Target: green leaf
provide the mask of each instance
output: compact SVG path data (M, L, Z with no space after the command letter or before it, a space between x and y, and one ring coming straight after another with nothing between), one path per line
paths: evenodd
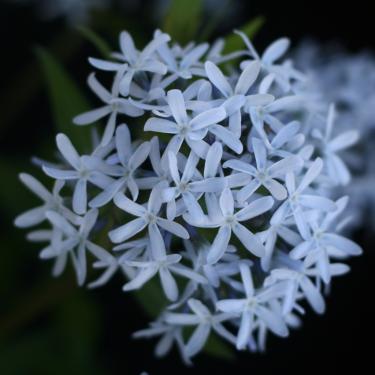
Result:
M139 290L134 292L133 294L138 302L149 316L154 319L156 318L165 307L167 303L160 285L157 279L155 278L148 282Z
M30 203L30 196L25 192L25 188L20 182L17 175L28 167L28 163L18 159L8 157L0 159L0 171L3 183L0 186L0 199L2 203L1 208L2 218L6 220L13 220L15 215L23 212L25 208L29 207Z
M261 28L264 24L265 20L263 16L258 16L247 23L238 30L244 32L248 36L250 40L254 38L257 33ZM225 38L225 45L224 52L225 54L233 52L238 50L243 49L244 45L242 39L237 35L232 33Z
M231 348L218 337L212 333L211 334L203 350L205 353L211 356L219 358L227 361L231 361L235 360L235 354Z
M45 77L52 109L54 121L57 130L66 134L72 141L75 147L81 152L88 150L90 138L90 131L88 127L78 127L73 124L72 119L77 115L90 109L88 102L77 87L74 81L59 62L44 48L38 47L35 51Z
M200 26L202 17L202 0L172 0L171 5L164 21L164 31L170 34L172 38L183 44L187 43L195 38L197 34L199 26Z
M94 45L103 58L108 58L110 55L112 50L111 49L107 42L100 36L91 29L87 27L82 26L78 26L77 29L80 34L87 40Z

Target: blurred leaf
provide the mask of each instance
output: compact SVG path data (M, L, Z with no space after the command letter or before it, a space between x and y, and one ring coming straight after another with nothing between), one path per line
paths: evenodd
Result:
M73 80L57 60L44 48L38 47L36 50L36 54L44 74L52 107L55 125L58 131L64 133L70 138L77 149L82 152L89 148L90 133L88 127L75 126L72 121L73 117L89 109L89 106L87 101L75 84Z
M250 21L239 29L239 30L243 32L247 35L250 40L252 40L263 25L266 19L262 16L258 16ZM244 44L242 40L238 35L232 33L225 38L225 45L224 52L225 54L233 52L244 48Z
M183 44L187 43L195 38L202 19L202 0L172 0L170 8L165 18L163 30L171 35L172 38Z
M229 361L233 361L235 359L235 355L231 347L225 343L218 337L212 333L209 337L209 338L203 350L208 355Z
M165 307L167 303L160 285L157 278L154 278L144 285L141 290L135 291L133 295L134 295L138 302L146 312L151 318L155 319L159 314Z
M4 158L0 159L0 173L3 181L0 185L0 191L1 209L2 213L6 212L10 216L4 218L5 220L13 219L13 217L29 207L31 195L26 194L24 188L18 178L18 174L26 169L28 164L24 161L8 157L7 159ZM3 215L1 219L5 217Z
M83 373L87 370L87 366L86 362L90 362L96 349L100 345L99 340L101 333L101 323L100 308L94 298L91 298L95 296L90 294L85 290L74 289L74 293L63 301L54 309L53 326L55 333L55 337L58 337L67 347L66 351L69 352L68 358L70 359L71 363L76 369L80 368Z
M91 43L94 45L103 58L108 58L110 55L112 50L105 40L91 29L83 26L80 26L76 28L80 34Z
M33 102L32 98L36 96L41 86L41 75L38 71L36 61L31 61L25 66L23 70L18 72L12 76L10 82L6 85L2 85L0 95L0 102L2 106L2 113L0 129L0 134L17 120L20 115L24 113L24 108L30 106ZM68 28L54 37L50 44L50 48L60 61L66 61L71 59L81 47L83 39L75 37ZM16 107L13 103L17 103Z
M221 0L220 5L211 11L210 16L204 23L202 26L202 30L199 34L199 41L206 41L212 38L214 32L218 27L223 20L227 15L228 8L231 6L231 0Z

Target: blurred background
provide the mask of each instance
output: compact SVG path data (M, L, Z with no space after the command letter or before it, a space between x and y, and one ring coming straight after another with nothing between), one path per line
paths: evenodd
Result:
M327 2L279 2L227 0L210 0L194 1L159 0L147 1L128 0L108 1L50 0L0 0L1 75L0 80L0 220L1 241L0 274L0 375L27 374L140 374L143 370L153 374L206 374L208 370L237 373L241 371L272 373L277 370L286 371L314 369L324 371L332 367L338 372L341 367L353 364L358 370L370 365L374 327L373 281L375 232L371 216L353 232L353 236L365 250L363 256L350 261L352 273L334 281L325 315L318 316L309 311L300 330L294 331L287 340L270 338L266 354L230 354L227 359L205 354L196 357L194 369L182 366L177 352L173 352L165 359L158 360L153 357L154 341L131 340L131 333L148 325L149 317L132 294L123 294L121 290L122 278L116 278L104 288L90 291L76 286L73 273L68 271L58 279L51 278L49 265L38 260L38 246L25 241L24 232L13 228L14 216L38 203L19 182L17 176L23 170L34 174L36 169L30 164L31 155L51 159L54 148L54 135L59 129L56 119L56 95L43 62L46 50L57 61L90 103L91 98L85 79L90 71L86 56L98 56L98 34L112 47L117 47L117 35L122 30L127 29L141 46L158 26L171 33L183 44L191 38L213 40L247 24L251 20L257 19L256 47L261 50L279 36L290 36L294 47L309 38L330 46L337 45L354 54L364 50L375 53L375 38L373 14L369 3L358 1L329 10ZM86 105L77 101L78 110L68 101L62 115L69 119ZM84 3L89 3L89 12L85 10Z

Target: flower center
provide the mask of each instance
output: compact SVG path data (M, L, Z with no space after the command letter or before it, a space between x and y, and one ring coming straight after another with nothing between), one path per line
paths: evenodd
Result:
M149 224L155 224L157 219L157 218L154 214L150 213L147 213L146 216L146 220L147 220Z

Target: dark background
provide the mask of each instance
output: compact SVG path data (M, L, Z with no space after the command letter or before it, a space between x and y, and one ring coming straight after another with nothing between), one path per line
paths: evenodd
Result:
M82 41L76 32L67 30L63 21L42 22L32 6L17 6L8 1L0 2L0 186L0 231L1 235L0 260L0 374L138 374L143 370L155 374L205 374L209 371L238 373L244 370L250 373L272 373L276 371L326 371L330 369L337 373L348 366L355 366L356 371L373 368L372 358L374 330L374 284L373 280L374 258L374 233L364 228L354 235L364 249L364 255L349 262L353 272L334 281L325 316L316 316L308 309L302 329L292 332L288 339L269 338L267 354L239 353L235 361L227 362L204 355L197 356L193 370L183 367L175 351L165 359L157 360L152 355L154 342L133 340L129 337L135 330L145 327L149 319L132 296L121 292L121 278L116 279L102 289L90 291L76 287L70 270L57 280L50 277L50 265L40 262L37 257L38 246L27 243L23 237L23 232L12 228L12 221L16 214L30 207L29 194L15 179L20 171L35 171L29 164L30 155L50 157L53 146L54 129L48 100L34 56L33 49L37 44L53 49L81 87L86 90L85 81L90 68L85 57L96 52L89 43ZM247 2L231 1L233 9L216 30L216 35L225 34L258 15L265 15L266 23L255 39L256 45L260 50L275 38L286 35L291 38L294 45L307 36L323 41L337 40L352 52L375 48L374 16L369 3L357 1L349 6L342 3L331 9L328 2L269 2L256 0ZM152 1L145 1L124 13L124 23L118 27L149 37L157 24ZM108 33L101 24L97 29L115 46L114 34ZM67 47L71 42L76 46L71 53Z

